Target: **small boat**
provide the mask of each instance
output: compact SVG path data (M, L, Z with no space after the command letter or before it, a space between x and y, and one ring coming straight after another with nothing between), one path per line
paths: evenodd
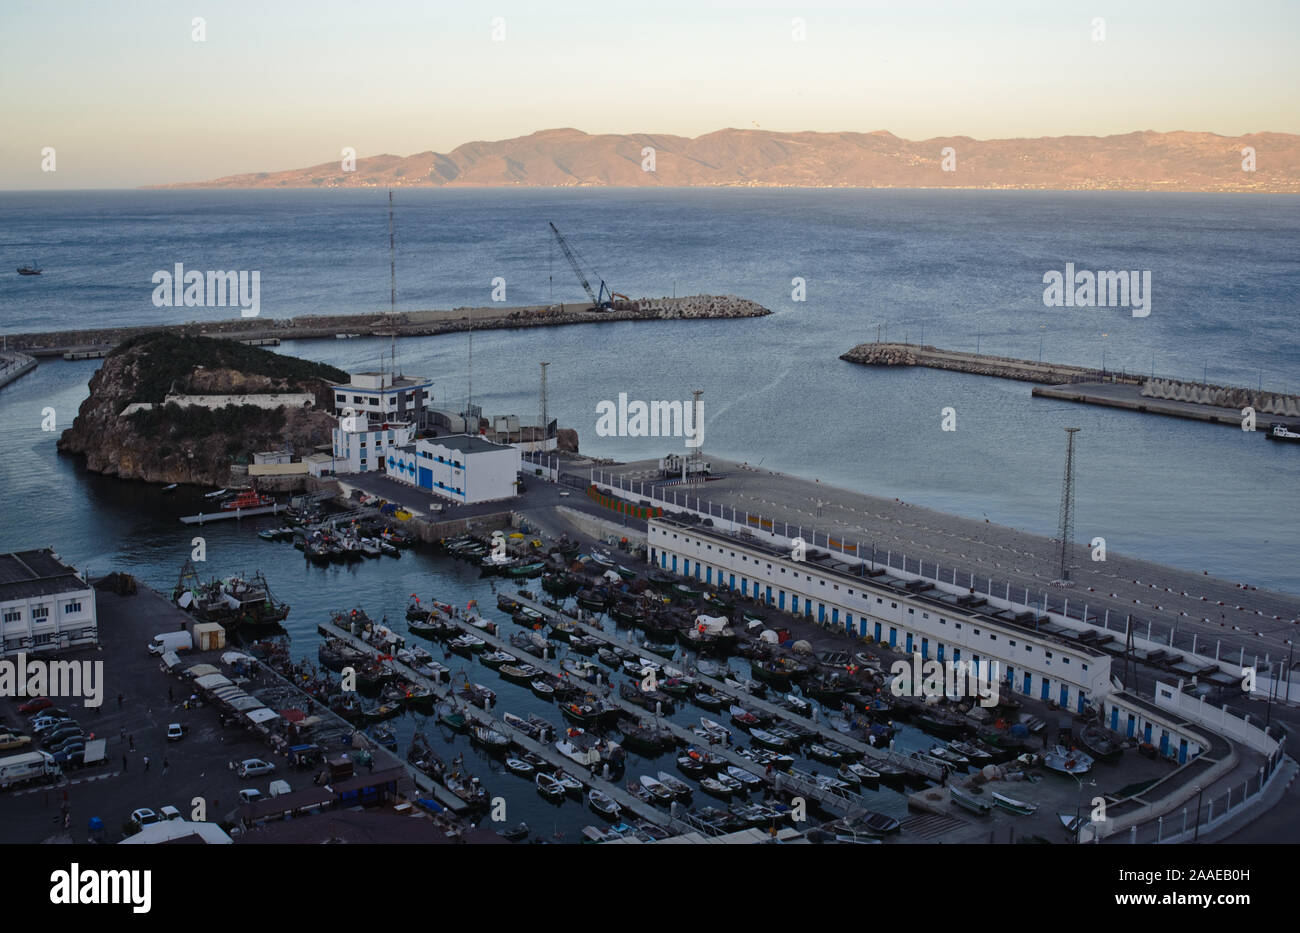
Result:
M760 729L752 729L750 735L753 741L767 748L775 750L786 750L789 746L789 742L784 738L772 732Z
M573 776L562 770L555 770L554 777L568 794L580 797L584 788L584 786L580 780Z
M862 763L852 763L844 766L843 770L853 774L857 778L861 785L873 788L878 786L881 779L881 774L872 768Z
M702 791L706 793L724 800L730 800L732 793L731 788L714 778L706 777L700 781Z
M229 501L225 501L220 504L220 509L224 511L232 511L253 508L261 508L273 505L275 501L273 497L261 495L251 490L246 490Z
M222 488L209 493L204 494L204 498L213 499L219 498L227 494L227 488Z
M753 789L762 785L763 779L759 776L755 774L737 766L732 765L727 767L726 772L731 778L737 781L746 789Z
M562 801L566 795L567 791L562 783L554 777L544 772L537 772L534 779L538 793L547 799L553 801Z
M879 835L886 835L899 832L901 828L901 824L899 820L881 813L869 811L863 815L862 824L869 830Z
M18 267L16 272L21 276L36 276L41 275L43 270L33 262L30 264Z
M748 730L755 726L761 725L761 720L757 715L742 707L734 705L730 707L730 713L732 722L740 728Z
M588 805L596 813L610 820L617 818L621 812L621 807L617 802L601 791L593 789L588 792Z
M529 825L525 822L521 822L512 829L502 830L498 830L497 834L511 842L520 842L526 840L531 833Z
M1094 724L1089 724L1082 729L1080 735L1080 742L1095 759L1110 762L1119 758L1123 751L1123 747L1113 733L1101 726Z
M599 549L593 549L589 556L593 562L603 567L612 568L615 563L614 559L606 552Z
M163 487L161 490L162 493L168 493L172 492L179 487L177 483L173 483Z
M508 770L517 775L526 777L533 776L536 772L536 768L528 762L516 757L510 756L505 759L505 765Z
M549 700L553 699L555 692L555 688L545 680L539 678L530 681L529 685L534 694L545 700Z
M731 734L729 730L714 721L704 717L700 717L701 726L706 737L711 740L723 744L730 742Z
M809 746L808 751L809 757L827 764L838 765L843 760L843 756L824 745L818 743L814 743Z
M987 816L992 809L992 805L957 787L950 785L949 790L952 801L957 805L979 816Z
M1284 442L1300 442L1300 433L1295 430L1293 426L1281 423L1270 423L1270 430L1265 434L1266 438L1270 440Z
M1018 800L1002 794L995 792L991 795L995 805L1005 810L1021 815L1031 815L1035 813L1038 805Z
M674 794L677 799L682 800L688 800L693 794L691 787L684 782L664 771L659 771L657 775L658 780Z
M639 779L641 785L650 795L654 802L664 804L670 803L676 798L676 794L663 783L648 775L642 775Z
M480 746L490 754L503 754L510 745L510 740L508 736L492 727L483 725L472 725L470 731L471 742Z
M1068 749L1058 744L1052 751L1044 756L1042 763L1045 768L1055 773L1073 777L1085 774L1092 768L1093 762L1092 758L1081 751Z
M1084 828L1092 823L1087 817L1076 815L1057 812L1057 817L1065 831L1072 837L1079 838Z

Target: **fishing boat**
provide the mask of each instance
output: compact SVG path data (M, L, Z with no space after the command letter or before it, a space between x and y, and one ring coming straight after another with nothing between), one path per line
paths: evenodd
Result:
M1002 794L995 792L991 795L995 805L1005 810L1021 815L1031 815L1035 813L1038 805L1018 800Z
M1080 732L1080 742L1096 760L1111 762L1119 758L1123 752L1123 748L1114 733L1097 724L1087 724Z
M720 799L728 800L732 797L732 789L715 778L705 777L700 782L701 788L704 792Z
M225 487L211 492L204 494L204 498L211 499L216 499L226 495L228 491Z
M567 794L573 796L580 797L584 789L584 785L580 780L561 769L554 771L554 779L559 782Z
M614 559L605 551L598 549L593 549L589 556L591 561L602 567L608 568L612 568L615 563Z
M488 791L482 785L478 778L458 770L444 774L443 782L449 791L459 798L472 808L477 809L487 808L489 801Z
M678 800L687 801L693 796L693 790L689 785L664 771L660 770L657 775L659 782L669 789Z
M750 735L753 741L767 748L775 750L786 750L789 746L789 742L784 738L775 733L760 729L752 729Z
M749 730L757 726L761 726L762 722L759 716L752 712L738 705L732 705L729 709L731 720L734 724L743 729Z
M708 686L695 693L692 699L700 707L710 711L720 711L724 705L729 703L732 699Z
M843 756L826 746L819 743L811 743L808 748L808 753L809 757L827 764L837 765L843 760Z
M565 797L567 792L563 784L553 776L544 772L537 772L534 779L538 793L545 798L554 802L562 801Z
M770 767L776 770L787 771L794 766L795 760L792 756L760 748L739 748L738 754L745 758L765 767Z
M1052 751L1043 757L1043 767L1055 773L1075 777L1085 774L1092 768L1093 760L1090 756L1080 751L1068 749L1058 744Z
M538 678L529 682L529 686L533 693L542 699L550 701L554 698L555 692L555 687L545 679Z
M648 793L653 801L660 804L670 804L677 796L666 785L655 778L648 775L641 775L639 779L641 785Z
M461 688L460 693L474 705L486 710L495 705L496 695L494 691L480 684L466 682Z
M526 761L509 755L505 760L505 767L513 773L520 776L527 777L532 777L537 773L536 769L533 765Z
M588 806L599 815L610 820L616 819L622 811L621 806L609 796L598 790L593 789L588 792Z
M483 651L486 647L486 641L466 633L451 640L448 644L450 650L468 657L474 653Z
M244 509L268 507L276 503L272 496L263 496L252 490L246 490L235 497L220 504L220 509L224 511L240 510Z
M500 671L503 666L516 663L518 658L506 652L498 650L494 650L485 652L479 656L479 662L491 669Z
M33 262L26 265L18 267L16 271L21 276L36 276L41 275L43 270Z
M1283 423L1270 423L1270 429L1265 435L1267 439L1274 441L1295 443L1300 442L1300 432L1297 432L1294 427Z
M736 781L746 789L752 790L762 785L763 780L760 776L734 765L729 765L726 770L726 774Z
M861 785L873 788L878 786L882 777L881 773L861 762L843 765L843 770L854 775Z
M504 754L510 744L510 740L507 735L490 726L476 724L471 726L470 731L471 742L478 745L490 754Z
M978 816L987 816L992 808L990 804L968 792L952 785L949 789L951 800L957 805Z
M165 486L160 491L165 494L172 492L179 487L177 483L172 483Z
M526 562L513 564L504 568L503 573L508 577L516 579L529 578L540 576L543 572L546 566L544 562L538 561Z
M899 820L881 813L869 811L863 815L861 822L868 830L880 835L887 835L899 832L901 828L901 824Z
M731 736L731 731L714 721L704 717L700 717L700 724L707 738L717 743L726 744L730 742Z

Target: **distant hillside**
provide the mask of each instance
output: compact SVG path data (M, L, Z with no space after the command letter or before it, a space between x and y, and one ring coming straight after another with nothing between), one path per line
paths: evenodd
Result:
M355 171L345 173L337 160L307 168L229 176L209 181L155 186L167 188L276 188L500 186L541 187L597 186L668 187L708 186L974 188L1260 192L1300 192L1300 135L1265 132L1233 138L1202 132L1140 132L1106 137L1078 136L991 140L951 137L911 142L884 131L868 133L824 133L726 129L694 138L658 134L590 135L575 129L553 129L503 141L467 143L448 153L425 152L405 157L382 155L357 159ZM1256 171L1243 171L1243 148L1255 150ZM944 148L954 149L955 171L943 171ZM654 149L654 172L643 171L644 148Z

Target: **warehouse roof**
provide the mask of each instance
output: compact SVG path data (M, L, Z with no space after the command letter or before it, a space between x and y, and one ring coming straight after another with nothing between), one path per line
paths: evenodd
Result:
M0 601L12 600L89 589L88 584L81 579L74 568L66 564L50 548L17 552L0 555Z

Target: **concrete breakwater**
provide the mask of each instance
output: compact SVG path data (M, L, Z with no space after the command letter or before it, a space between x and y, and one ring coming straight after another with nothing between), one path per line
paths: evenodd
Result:
M858 345L841 356L843 360L864 365L887 366L918 366L1053 385L1075 382L1108 382L1137 385L1145 381L1143 376L1047 362L1042 362L940 349L934 347L900 343L866 343Z
M518 307L486 307L404 312L336 315L309 315L283 319L240 318L218 321L14 334L7 337L9 346L35 356L58 356L91 348L108 348L137 335L166 331L182 336L203 336L247 341L277 339L281 341L332 338L338 335L373 336L427 336L471 330L506 329L626 321L682 320L757 317L772 313L755 302L733 296L694 295L677 298L638 299L633 309L602 311L583 310L586 304Z
M27 354L5 352L0 354L0 387L7 385L36 367L37 363L35 359Z

